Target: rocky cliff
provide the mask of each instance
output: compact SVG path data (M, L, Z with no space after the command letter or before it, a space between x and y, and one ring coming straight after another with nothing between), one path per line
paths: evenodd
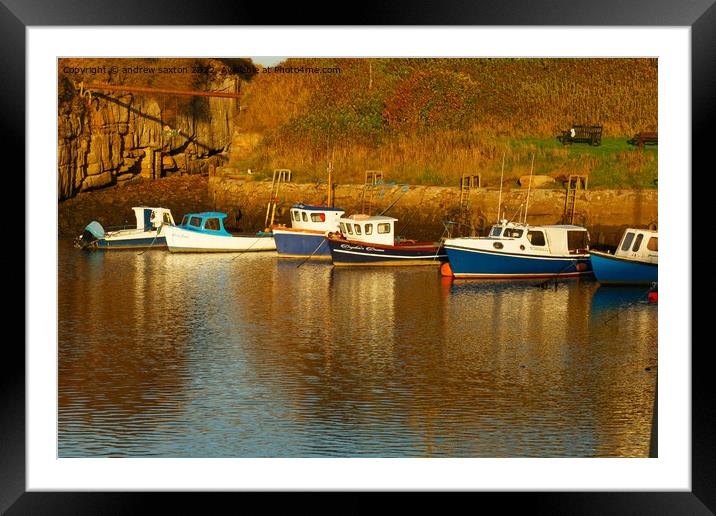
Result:
M68 199L77 193L101 187L144 179L154 179L175 174L208 172L209 165L219 165L226 162L234 130L234 120L240 109L238 98L183 97L180 104L176 97L144 93L134 94L96 90L88 92L78 87L78 81L66 77L60 80L60 92L58 108L58 200ZM241 80L237 75L224 75L209 78L206 85L206 91L239 92Z

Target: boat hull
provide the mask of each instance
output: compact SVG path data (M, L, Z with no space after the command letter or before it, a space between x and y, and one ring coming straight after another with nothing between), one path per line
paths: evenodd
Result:
M152 248L163 249L167 248L166 237L165 239L166 228L163 227L158 230L149 230L149 231L134 229L122 230L106 233L103 237L96 240L90 244L87 248L93 249L112 250L137 249L148 249Z
M511 254L448 246L446 250L454 277L459 278L497 278L570 277L582 276L591 274L591 267L589 255L568 256L540 256Z
M224 235L213 235L175 227L167 228L166 239L168 250L173 253L184 252L190 253L207 252L251 252L272 251L277 250L273 236L239 235L228 236Z
M330 260L331 256L329 247L326 243L324 233L316 231L290 229L274 229L273 232L276 247L279 257L284 258L308 258L318 260Z
M440 244L423 244L390 246L371 244L367 244L339 239L326 239L334 266L439 266L447 260L447 256Z
M615 256L599 252L592 252L591 257L591 262L595 277L601 284L636 285L649 285L658 280L658 264L634 260Z

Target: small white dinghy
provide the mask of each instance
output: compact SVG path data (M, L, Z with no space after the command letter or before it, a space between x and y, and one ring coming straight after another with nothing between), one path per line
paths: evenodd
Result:
M220 212L204 212L185 215L180 225L167 228L165 236L169 252L248 252L271 251L276 250L276 245L272 234L260 232L253 234L232 234L225 229L223 221L228 214Z

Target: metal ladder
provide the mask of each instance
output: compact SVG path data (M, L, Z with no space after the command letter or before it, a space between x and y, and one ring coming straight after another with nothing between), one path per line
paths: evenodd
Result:
M373 198L375 190L375 186L379 183L383 182L383 175L382 171L377 171L369 170L365 172L365 179L362 197L361 209L361 213L370 215L373 207Z
M582 187L586 190L587 188L588 176L584 175L570 175L568 179L565 202L564 213L563 218L565 223L574 224L574 220L576 211L577 193Z
M275 169L273 172L273 176L270 197L267 206L265 220L265 226L268 230L272 226L274 221L280 188L283 183L291 181L291 170L287 169Z
M460 228L470 227L470 236L474 235L475 230L470 220L470 195L473 188L481 188L481 174L463 174L460 181L460 197L458 221Z

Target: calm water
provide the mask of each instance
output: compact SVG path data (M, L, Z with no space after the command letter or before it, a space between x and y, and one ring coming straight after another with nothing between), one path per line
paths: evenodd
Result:
M264 457L364 456L383 457L536 457L647 456L657 365L657 306L646 304L644 289L608 289L590 281L570 281L543 290L536 281L509 282L451 281L441 278L436 268L335 269L329 265L278 260L274 253L235 255L178 255L160 251L81 252L63 240L59 244L59 456Z

